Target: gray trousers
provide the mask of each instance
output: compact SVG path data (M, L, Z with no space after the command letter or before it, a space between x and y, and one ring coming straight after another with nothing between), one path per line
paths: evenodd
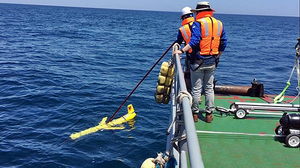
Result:
M202 91L202 87L205 93L205 105L206 107L205 112L210 113L212 113L214 109L214 92L213 87L215 68L216 70L215 64L210 64L208 65L202 64L197 70L193 71L191 70L191 77L192 91L191 93L193 98L192 111L194 113L199 113L199 104L201 104L201 100L200 100ZM191 64L191 69L194 69L199 66L197 65L199 64Z

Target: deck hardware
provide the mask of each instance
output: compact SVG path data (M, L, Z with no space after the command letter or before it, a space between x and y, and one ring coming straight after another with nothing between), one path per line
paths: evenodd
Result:
M298 134L289 134L288 136L287 134L286 140L287 141L285 141L288 146L294 148L296 148L300 146L300 135Z

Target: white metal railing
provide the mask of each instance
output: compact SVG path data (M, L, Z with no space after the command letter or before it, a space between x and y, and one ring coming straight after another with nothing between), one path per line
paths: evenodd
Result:
M167 151L170 150L171 154L176 158L177 164L176 168L188 168L188 160L191 168L203 168L204 166L200 152L200 148L193 118L191 108L191 96L188 94L184 77L183 69L181 63L180 57L177 53L172 60L175 67L175 73L171 90L171 110L170 114L169 119L170 128L168 132L169 134L167 140ZM179 44L174 44L173 50L179 50L180 48ZM183 92L184 94L180 100L178 100L178 96L182 94Z

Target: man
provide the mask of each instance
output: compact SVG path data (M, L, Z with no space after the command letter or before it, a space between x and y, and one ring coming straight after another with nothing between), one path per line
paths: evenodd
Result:
M174 54L180 54L184 53L188 51L192 48L193 50L197 51L197 55L191 58L191 66L190 64L191 71L192 93L193 100L192 109L194 119L195 123L198 118L199 108L200 103L202 84L205 94L205 102L206 122L211 123L213 119L212 114L214 110L214 91L213 89L214 73L220 57L225 49L227 42L222 22L214 18L213 15L214 10L210 8L209 2L198 2L196 8L190 11L196 13L196 21L193 23L191 33L191 40L185 47L180 50L174 51Z
M182 25L179 29L176 42L181 45L184 41L185 44L187 44L190 42L191 36L191 29L192 25L195 20L193 16L193 14L190 7L184 7L181 13ZM190 59L192 54L196 54L198 52L196 52L191 49L186 52L185 67L184 74L185 80L187 87L187 89L190 93L191 89L190 72Z

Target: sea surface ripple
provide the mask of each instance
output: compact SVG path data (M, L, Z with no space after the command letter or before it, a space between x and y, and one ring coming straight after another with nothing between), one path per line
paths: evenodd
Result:
M160 63L152 71L129 99L115 117L119 117L127 113L126 106L132 103L137 113L135 121L126 125L126 130L100 131L73 141L69 139L70 134L97 125L103 117L110 117L118 108L137 84L172 43L176 38L178 29L181 25L180 12L165 12L118 10L21 5L0 4L0 134L0 167L97 167L138 168L145 159L151 157L156 157L156 152L165 152L166 134L168 122L169 105L155 104L154 94ZM216 73L217 84L242 85L250 85L254 78L265 85L265 93L272 94L279 94L285 86L295 61L295 46L299 32L299 19L294 17L258 16L216 14L215 17L223 21L228 41L228 46L222 57ZM297 96L297 78L294 72L287 94ZM170 51L162 61L168 61L171 57Z

